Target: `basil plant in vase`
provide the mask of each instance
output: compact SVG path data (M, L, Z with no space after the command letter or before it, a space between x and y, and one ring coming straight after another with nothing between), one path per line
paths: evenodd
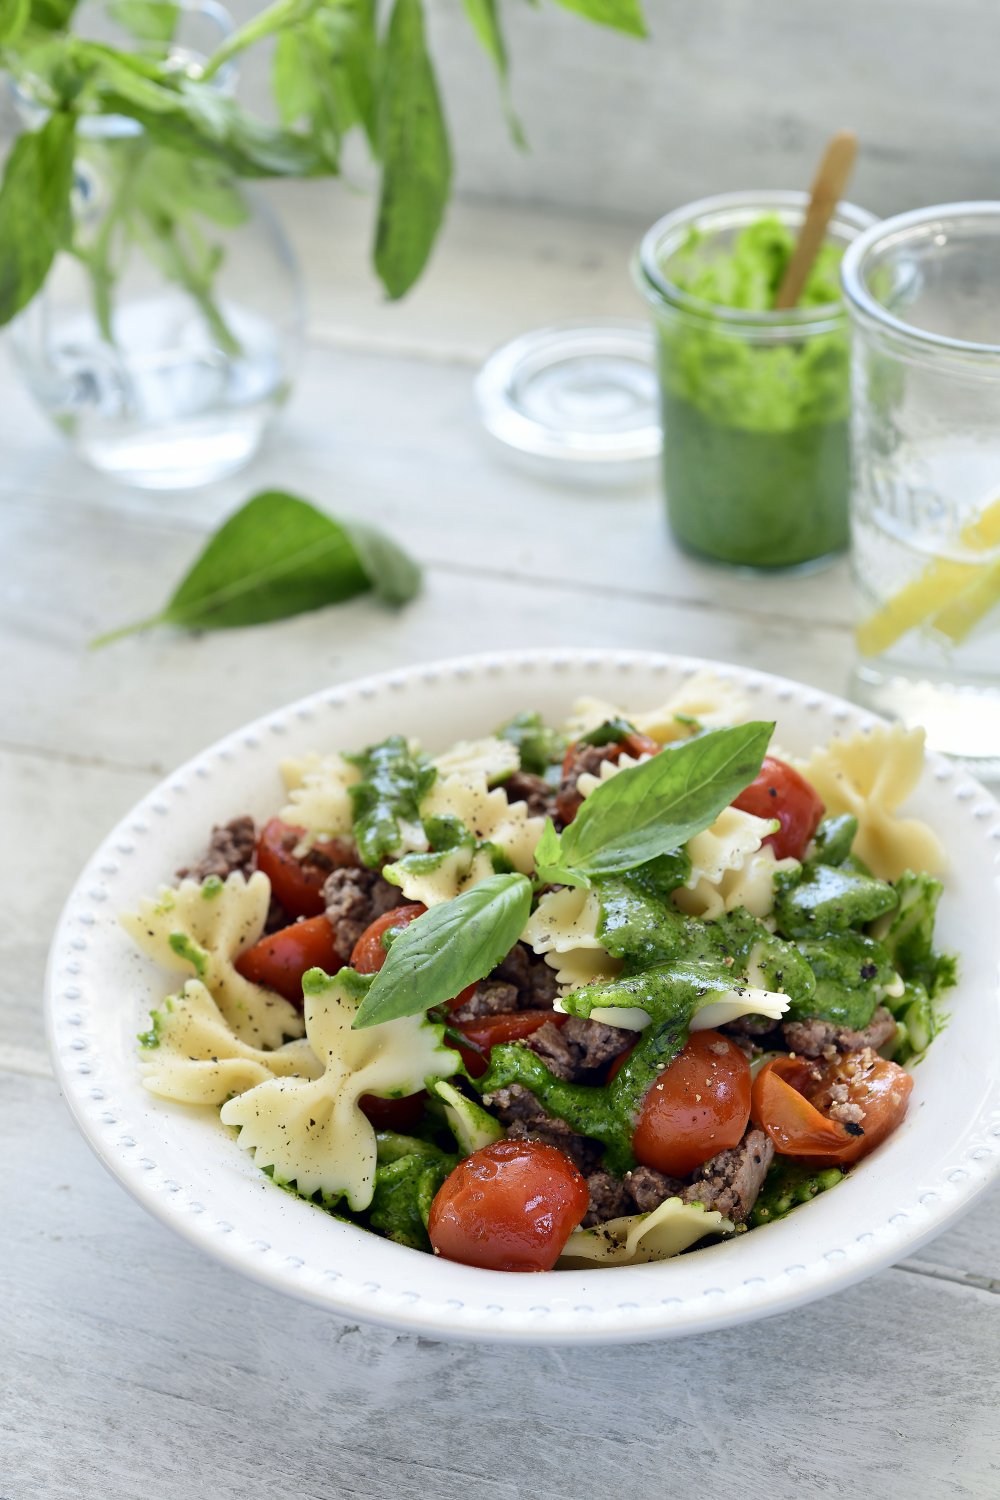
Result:
M82 456L98 468L147 487L185 487L215 478L247 462L288 389L304 318L298 272L287 239L253 184L274 177L325 179L338 175L345 138L361 133L379 173L373 265L389 297L398 299L419 279L440 228L451 185L452 161L446 120L426 37L423 0L277 0L238 29L217 0L0 0L0 64L7 71L22 129L7 158L0 193L0 324L14 320L14 349L32 392ZM497 0L448 0L469 24L498 69L504 103L516 138L521 135L507 98L507 57ZM273 109L265 119L248 111L235 96L241 54L260 45L269 47ZM638 0L557 0L572 11L636 36L644 31Z

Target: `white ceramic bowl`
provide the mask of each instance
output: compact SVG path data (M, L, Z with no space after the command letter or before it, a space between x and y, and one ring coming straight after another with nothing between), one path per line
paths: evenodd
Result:
M1000 879L1000 806L966 774L945 761L932 760L910 807L934 825L952 861L938 927L941 943L961 954L961 981L951 997L951 1020L918 1069L904 1126L839 1187L772 1225L662 1264L518 1276L463 1267L399 1246L337 1220L273 1187L219 1123L215 1111L168 1105L144 1091L136 1067L135 1034L170 985L127 941L115 918L199 853L212 823L245 812L264 817L281 804L278 760L309 748L356 748L398 730L417 737L431 750L492 729L521 708L537 707L556 722L584 692L637 708L653 706L704 663L651 654L596 651L504 654L407 669L317 694L232 734L176 772L139 804L97 850L68 901L51 949L47 1001L51 1044L62 1089L84 1135L105 1165L144 1206L187 1239L242 1273L336 1313L444 1337L557 1343L637 1340L703 1331L777 1312L833 1292L912 1252L966 1211L1000 1168ZM814 690L759 673L711 664L748 691L754 716L776 718L780 744L793 753L876 721L860 709Z

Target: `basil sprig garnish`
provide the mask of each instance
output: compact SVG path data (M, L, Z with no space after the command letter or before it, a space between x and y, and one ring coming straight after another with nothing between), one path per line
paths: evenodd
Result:
M488 975L516 943L529 917L532 895L531 883L525 875L513 873L491 876L448 901L436 905L400 932L389 949L385 963L374 979L352 1025L361 1028L419 1013L456 997L464 988Z
M775 724L759 721L707 733L664 750L649 760L621 772L595 788L561 836L549 821L536 851L537 876L542 883L589 885L591 878L632 870L681 845L708 826L758 774Z

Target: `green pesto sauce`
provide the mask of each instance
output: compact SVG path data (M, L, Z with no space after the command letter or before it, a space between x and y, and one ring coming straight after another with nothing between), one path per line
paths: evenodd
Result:
M177 956L190 963L200 978L204 979L207 972L209 956L208 952L191 938L189 934L182 932L174 932L169 935L168 941L170 948Z
M818 1170L785 1158L777 1157L771 1166L749 1218L750 1227L754 1228L784 1217L797 1206L836 1186L845 1174L839 1166Z
M815 991L807 1001L790 1005L788 1016L790 1020L818 1017L835 1025L862 1031L870 1022L884 987L892 983L895 973L891 960L883 947L873 939L860 932L830 932L819 938L799 941L800 950L812 969L816 980Z
M848 350L846 326L779 343L750 340L709 316L659 322L659 361L662 404L664 479L670 523L679 541L690 550L730 564L767 568L791 567L841 551L847 546L848 438ZM739 232L730 248L710 250L696 233L670 263L669 276L676 286L711 305L751 312L770 311L794 244L794 234L775 217L767 215ZM827 244L816 259L799 305L817 307L839 303L839 247Z
M561 762L569 741L562 733L547 726L538 711L526 711L517 715L506 724L497 730L498 737L512 744L518 749L521 771L545 777L550 768Z

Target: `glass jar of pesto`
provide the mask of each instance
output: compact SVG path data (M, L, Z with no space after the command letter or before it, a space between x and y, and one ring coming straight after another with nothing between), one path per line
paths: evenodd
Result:
M875 218L847 203L839 204L798 306L777 312L772 306L808 203L807 194L789 191L726 193L691 204L659 220L642 239L633 265L636 283L653 310L657 340L663 436L663 475L669 521L679 545L700 557L755 570L814 567L847 548L849 366L847 320L840 296L839 263L845 246Z

